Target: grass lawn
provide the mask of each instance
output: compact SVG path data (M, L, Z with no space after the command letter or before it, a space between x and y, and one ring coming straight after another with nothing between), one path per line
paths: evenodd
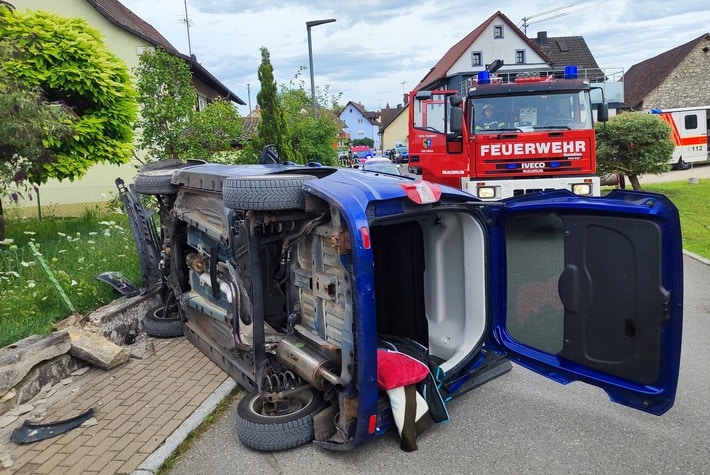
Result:
M643 189L647 191L661 193L669 197L679 210L681 222L684 249L704 257L710 260L710 180L700 179L697 184L690 184L686 181L662 183L644 185Z
M97 275L106 271L119 271L137 285L141 284L141 273L135 246L126 215L102 216L90 212L81 218L67 219L52 218L39 221L35 219L15 220L8 222L6 229L6 239L0 243L0 348L33 334L41 334L51 332L52 324L72 314L71 307L83 315L121 296L107 284L96 280Z

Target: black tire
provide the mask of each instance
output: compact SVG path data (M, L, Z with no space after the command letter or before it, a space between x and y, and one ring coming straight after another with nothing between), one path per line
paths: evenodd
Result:
M154 170L149 170L141 172L134 178L134 188L138 193L146 195L163 195L176 194L178 190L177 186L171 183L172 176L174 169L158 169Z
M685 170L689 169L691 164L687 162L683 161L682 157L671 167L675 170Z
M170 160L150 162L145 164L139 169L139 173L134 179L134 188L138 193L146 195L168 195L177 193L178 187L171 183L172 175L174 170L188 166L206 164L204 160L191 159L184 162L178 159L172 159Z
M237 408L237 435L240 441L244 446L259 451L272 452L290 449L314 441L314 423L313 418L322 408L324 404L321 393L311 388L300 391L289 397L289 403L292 407L287 414L277 415L270 415L262 414L263 404L258 392L251 392L245 395L240 401Z
M260 175L258 176L236 177L226 178L223 185L223 198L225 206L232 209L241 210L280 210L305 209L305 193L302 188L305 183L316 178L310 175Z
M169 311L167 316L165 316L165 305L160 305L146 312L143 321L143 326L145 331L149 336L159 338L174 338L184 335L183 323L176 307L168 307Z

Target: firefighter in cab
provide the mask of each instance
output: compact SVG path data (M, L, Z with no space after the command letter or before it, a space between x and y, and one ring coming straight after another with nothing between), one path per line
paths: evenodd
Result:
M505 122L501 120L497 115L496 111L493 105L489 103L485 103L483 107L483 114L480 120L475 127L476 131L479 131L491 129L496 129L505 127Z

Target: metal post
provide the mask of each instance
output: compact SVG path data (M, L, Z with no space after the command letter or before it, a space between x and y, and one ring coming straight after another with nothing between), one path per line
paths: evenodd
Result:
M325 20L306 21L308 42L309 60L309 67L311 87L311 91L313 111L313 116L315 120L316 117L316 107L315 86L314 82L313 61L312 49L311 32L311 27L336 21L336 19L323 19Z

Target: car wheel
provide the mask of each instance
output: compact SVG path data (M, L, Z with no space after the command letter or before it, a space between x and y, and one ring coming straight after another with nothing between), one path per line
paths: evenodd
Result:
M178 190L177 186L171 183L172 176L174 169L159 169L140 172L134 179L134 188L138 193L146 195L153 195L176 194Z
M150 162L143 165L134 179L134 188L138 193L146 195L155 195L176 194L178 190L178 186L171 184L172 175L174 170L188 166L206 164L204 160L191 159L184 162L178 159Z
M257 392L251 392L245 395L240 401L237 408L237 435L241 443L248 448L261 451L271 452L289 449L311 442L314 437L314 415L320 411L324 403L320 392L310 388L290 395L285 402L285 407L277 414L265 410L264 402Z
M239 210L278 210L305 209L305 193L302 188L305 183L316 178L311 175L259 175L261 176L233 177L225 179L223 186L223 198L225 206Z
M184 335L183 323L176 305L167 306L167 314L165 305L162 304L146 312L143 321L143 326L145 331L149 336L159 338L172 338Z

